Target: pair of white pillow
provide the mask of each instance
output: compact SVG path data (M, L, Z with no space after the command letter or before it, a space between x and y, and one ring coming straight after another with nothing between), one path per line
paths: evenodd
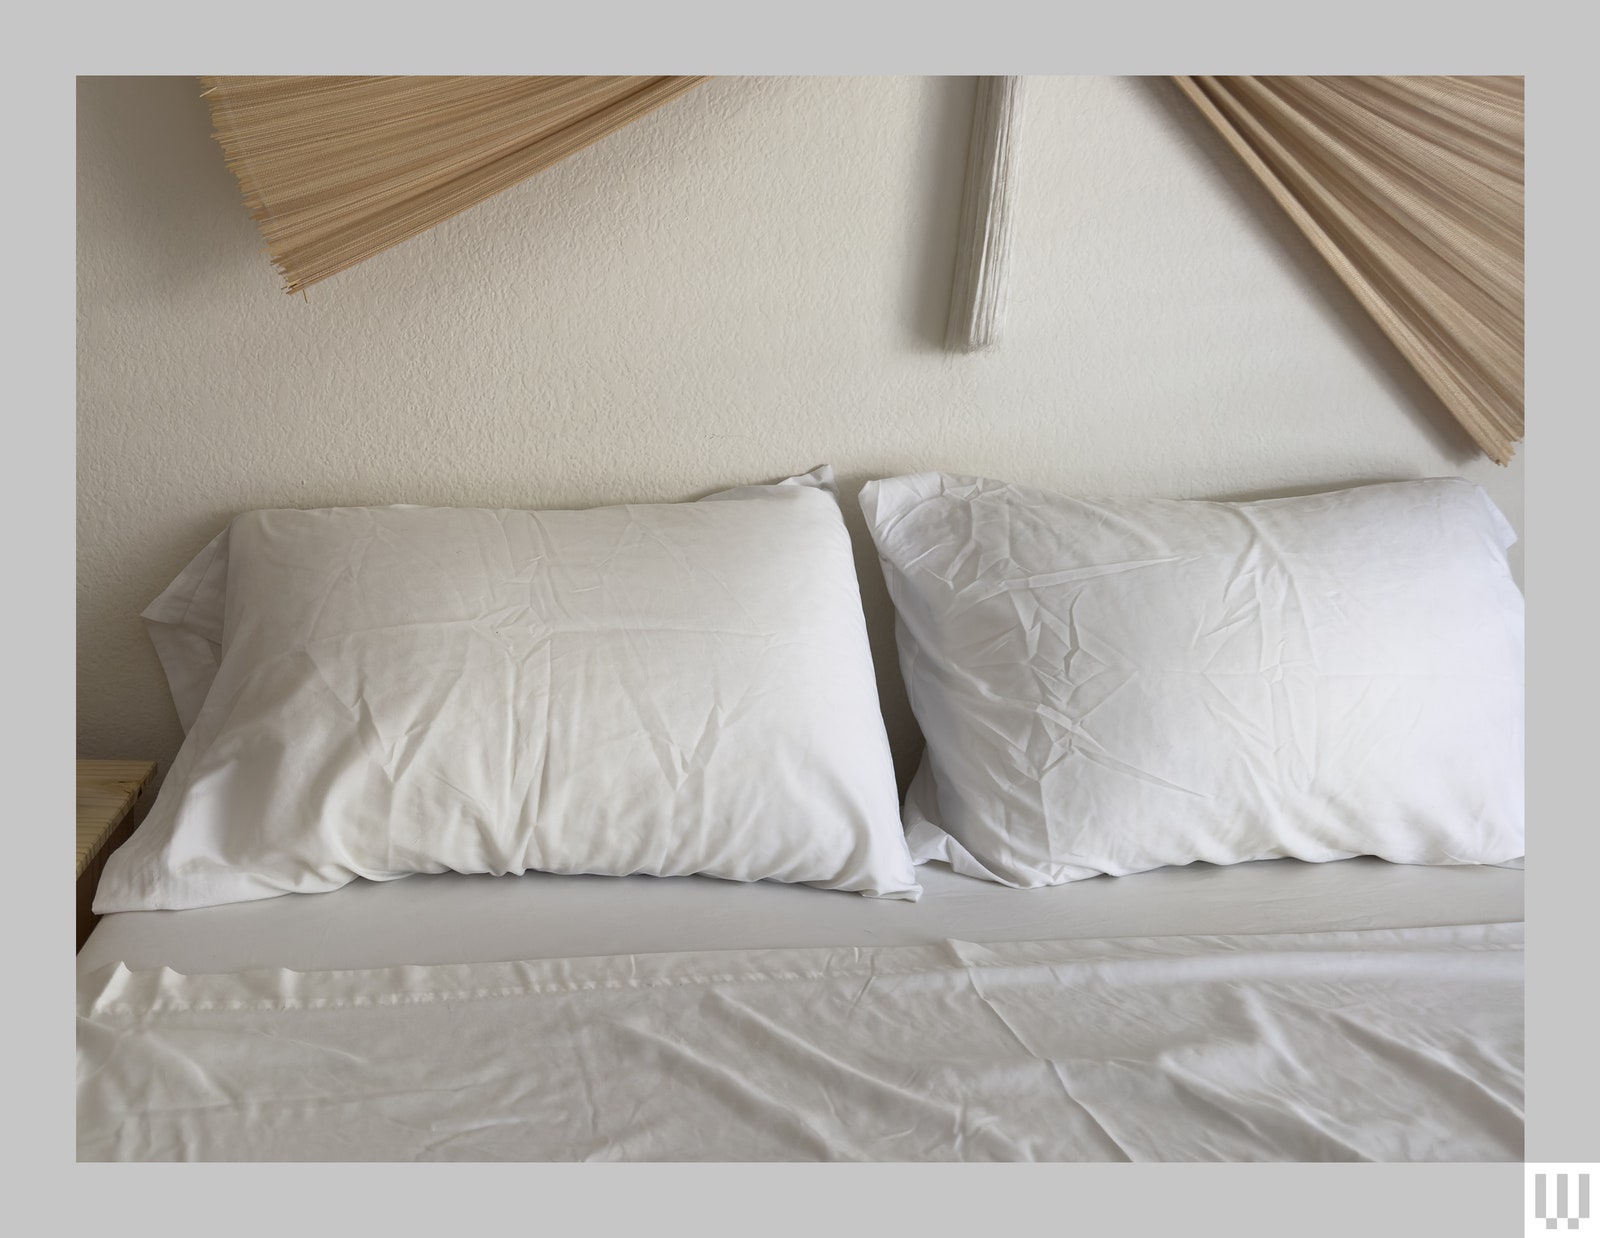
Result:
M738 880L771 879L915 900L914 861L939 858L972 875L1025 886L1189 862L1371 854L1413 863L1495 862L1521 854L1521 599L1504 566L1510 531L1480 490L1463 481L1409 482L1265 503L1085 502L975 479L929 474L870 483L861 497L895 602L901 667L928 745L901 823L850 550L828 469L772 486L743 487L696 503L539 512L406 507L254 512L238 517L145 613L189 735L145 824L108 861L94 906L100 912L231 902L427 871L703 874Z

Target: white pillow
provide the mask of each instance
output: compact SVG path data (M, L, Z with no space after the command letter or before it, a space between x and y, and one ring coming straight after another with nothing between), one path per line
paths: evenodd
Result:
M1286 855L1316 862L1366 854L1414 864L1498 863L1523 854L1523 602L1504 557L1515 535L1481 489L1461 478L1389 483L1305 497L1242 503L1159 500L1087 501L971 477L924 474L868 483L861 498L897 612L898 650L910 701L928 744L904 810L913 856L1010 885L1031 887L1202 860L1222 864Z
M148 611L182 711L193 710L187 737L146 822L108 861L93 905L98 912L212 905L435 871L698 874L748 881L770 879L912 900L920 893L901 829L892 762L879 708L850 544L827 470L780 485L742 488L700 502L544 512L407 507L261 511L241 514Z

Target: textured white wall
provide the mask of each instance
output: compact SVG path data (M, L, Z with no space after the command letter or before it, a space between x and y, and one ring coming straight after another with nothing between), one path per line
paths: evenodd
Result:
M904 779L918 742L895 667L887 599L854 504L859 483L872 476L938 468L1087 493L1250 498L1387 478L1458 474L1480 481L1520 529L1523 470L1483 460L1237 162L1164 79L1028 78L1010 307L1000 350L971 357L941 350L973 88L971 78L720 78L531 181L297 298L283 295L216 145L193 78L79 79L78 754L172 759L181 732L137 613L234 512L259 507L395 503L551 507L681 499L833 463L844 484L889 725Z

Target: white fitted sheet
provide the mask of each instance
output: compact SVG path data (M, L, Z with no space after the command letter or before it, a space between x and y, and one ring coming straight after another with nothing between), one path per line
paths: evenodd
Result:
M234 972L267 967L304 971L722 950L925 945L951 940L988 943L1202 934L1296 933L1508 923L1522 920L1523 873L1516 868L1488 866L1428 867L1361 858L1316 864L1284 859L1220 867L1198 864L1030 890L1013 889L959 875L935 862L918 870L926 893L916 905L767 882L746 884L703 878L423 875L382 883L358 881L335 891L180 911L122 912L104 917L77 958L80 976L118 962L131 970L164 967L183 974Z

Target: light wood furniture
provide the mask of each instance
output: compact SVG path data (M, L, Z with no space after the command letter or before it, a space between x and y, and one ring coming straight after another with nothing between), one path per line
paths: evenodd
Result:
M106 856L126 839L137 825L147 805L140 801L157 768L153 762L143 761L78 760L76 766L77 824L77 947L80 951L98 917L90 909Z

